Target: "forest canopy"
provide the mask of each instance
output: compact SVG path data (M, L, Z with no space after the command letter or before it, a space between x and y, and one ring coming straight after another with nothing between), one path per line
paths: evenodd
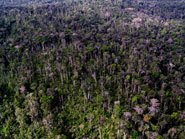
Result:
M100 139L161 139L165 138L182 139L185 135L185 17L185 0L179 0L65 0L45 0L41 1L33 0L0 0L0 138L31 139Z

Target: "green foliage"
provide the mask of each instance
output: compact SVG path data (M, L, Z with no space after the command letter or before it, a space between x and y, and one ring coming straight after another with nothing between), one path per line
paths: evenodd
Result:
M179 116L178 112L174 112L171 114L171 118L177 120Z
M131 134L131 138L133 139L137 139L139 136L139 135L138 131L133 131Z
M136 102L138 100L138 96L133 96L132 99L132 103Z
M168 20L156 17L148 13L135 14L142 6L144 11L148 4L145 3L138 5L134 2L108 1L89 1L73 2L68 1L64 4L54 4L42 6L8 8L2 9L0 6L0 127L0 138L31 139L62 139L85 138L118 139L127 138L134 139L154 136L154 138L184 138L184 113L183 109L184 103L184 64L185 66L184 40L185 26L179 21L168 19L169 15L161 11ZM159 14L158 11L150 7L154 14ZM142 15L142 23L136 22ZM156 1L156 5L160 10L160 6ZM133 7L130 12L128 7ZM106 8L108 4L110 8Z

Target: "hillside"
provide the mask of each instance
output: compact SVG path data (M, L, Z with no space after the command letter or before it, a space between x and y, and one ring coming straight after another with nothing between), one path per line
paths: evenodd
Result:
M5 139L74 139L165 139L183 139L185 135L185 17L185 0L176 1L168 0L100 0L48 1L35 1L25 0L23 1L7 1L0 4L0 122L0 138Z

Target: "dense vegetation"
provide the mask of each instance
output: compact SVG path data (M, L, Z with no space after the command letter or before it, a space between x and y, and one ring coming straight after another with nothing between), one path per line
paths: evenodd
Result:
M84 1L70 1L59 3L53 3L11 7L3 5L0 9L0 138L31 139L61 139L70 138L94 139L98 138L103 139L138 139L161 139L165 138L182 139L185 135L185 30L184 17L185 3L183 0L179 1L162 0L144 1L128 1L111 0L103 1L88 0Z

